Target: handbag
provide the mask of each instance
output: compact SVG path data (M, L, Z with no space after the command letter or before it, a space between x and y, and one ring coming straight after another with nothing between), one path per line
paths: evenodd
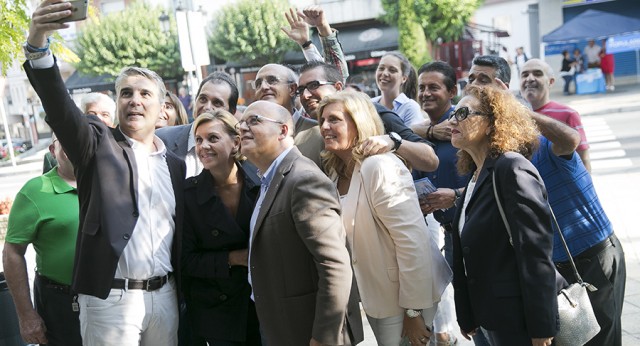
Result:
M594 291L598 289L590 284L584 282L578 272L562 232L551 207L549 206L552 218L557 229L565 251L568 256L576 282L561 290L558 295L558 309L560 329L554 339L556 346L581 346L585 344L595 336L601 329L598 323L593 310L587 291ZM497 191L495 172L492 175L494 193L500 214L504 223L509 236L509 241L513 247L513 241L511 231Z

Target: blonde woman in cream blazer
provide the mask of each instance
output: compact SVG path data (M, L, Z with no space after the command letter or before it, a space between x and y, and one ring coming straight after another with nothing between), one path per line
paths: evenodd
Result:
M343 220L352 257L352 263L362 303L368 319L379 345L399 345L403 338L414 346L427 344L431 335L430 329L442 292L451 279L451 272L430 236L420 208L410 172L400 159L392 152L366 157L367 138L384 134L383 125L372 103L364 94L347 91L325 98L320 105L318 113L320 127L325 143L324 161L326 171L337 185L343 210Z

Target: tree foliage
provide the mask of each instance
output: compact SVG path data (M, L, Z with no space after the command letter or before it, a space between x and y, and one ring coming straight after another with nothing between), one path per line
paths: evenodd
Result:
M23 60L22 46L25 41L30 19L28 14L25 0L16 0L10 1L4 0L0 0L0 64L1 68L0 73L3 77L16 59ZM78 61L77 55L70 50L63 44L63 40L59 34L55 33L51 45L51 49L56 56L65 61L74 63Z
M212 33L209 39L209 49L211 54L228 61L243 62L251 62L255 65L261 65L271 62L281 61L286 52L294 47L293 42L282 32L281 27L288 25L283 13L288 9L289 3L285 0L241 0L236 3L228 5L219 11L212 24Z
M169 33L162 32L160 20L162 9L158 7L152 7L142 2L136 2L124 11L114 13L102 18L92 17L77 38L77 51L81 60L75 67L84 74L95 75L109 74L115 77L123 67L132 66L144 67L153 70L163 77L176 77L184 74L181 67L176 25L172 17Z
M413 11L412 5L413 0L399 0L399 7L398 27L399 35L399 49L408 59L413 65L418 67L430 60L430 57L427 46L426 38L421 26L417 21L415 13Z
M25 0L16 0L12 1L4 0L0 0L0 56L1 74L4 76L14 60L18 58L22 52L21 46L25 40L25 33L29 24L29 18L26 12L26 7Z
M445 42L454 41L458 40L462 35L464 30L464 26L474 14L478 7L482 4L483 0L409 0L413 5L412 9L416 16L418 22L421 26L427 39L431 41L436 41L439 37ZM380 18L389 24L396 25L399 23L400 9L398 0L381 0L385 14Z

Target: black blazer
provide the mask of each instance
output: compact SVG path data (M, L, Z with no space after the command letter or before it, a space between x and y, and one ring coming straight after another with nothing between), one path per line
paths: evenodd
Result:
M458 208L453 224L454 283L456 312L460 327L467 332L481 326L489 330L502 331L526 330L532 338L554 337L558 329L557 312L557 293L562 286L556 284L556 271L551 259L553 242L550 214L547 204L545 186L537 171L529 161L519 154L511 152L502 155L497 159L487 158L478 177L476 185L465 212L465 223L461 234L458 228L462 209ZM492 179L495 170L499 196L512 231L513 247L509 241L509 237L495 200ZM463 205L464 195L458 206Z
M220 339L241 342L245 341L251 289L248 280L247 267L241 266L228 267L228 251L248 248L249 243L250 221L257 197L260 190L260 182L252 165L242 165L242 173L244 180L239 205L235 219L230 213L214 190L212 177L209 171L205 169L197 176L186 179L185 187L185 220L183 246L183 287L191 324L197 335L209 339Z
M45 120L53 129L75 169L80 207L80 230L78 234L75 257L72 288L77 293L87 294L104 299L109 295L119 259L132 234L139 215L137 204L137 169L133 151L119 128L110 129L95 117L85 117L77 107L69 95L56 65L46 69L32 69L28 61L23 65L31 83L41 100L47 115ZM166 157L176 201L175 224L171 263L179 279L182 219L183 215L183 185L185 173L184 162L167 150Z

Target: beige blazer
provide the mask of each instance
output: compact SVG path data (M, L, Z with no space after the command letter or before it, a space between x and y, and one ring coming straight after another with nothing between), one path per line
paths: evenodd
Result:
M328 345L349 345L353 343L349 337L349 327L347 319L347 305L350 295L352 276L344 230L341 221L337 192L331 182L314 163L306 158L294 146L278 166L261 205L256 221L250 255L250 260L253 291L262 333L269 345L295 346L308 345L311 338Z
M348 193L342 202L343 212L343 220L352 256L352 263L362 303L366 313L375 318L383 318L402 314L405 309L428 309L438 303L445 287L451 280L451 271L430 236L419 205L411 174L399 158L391 153L367 157L361 164L355 166Z

